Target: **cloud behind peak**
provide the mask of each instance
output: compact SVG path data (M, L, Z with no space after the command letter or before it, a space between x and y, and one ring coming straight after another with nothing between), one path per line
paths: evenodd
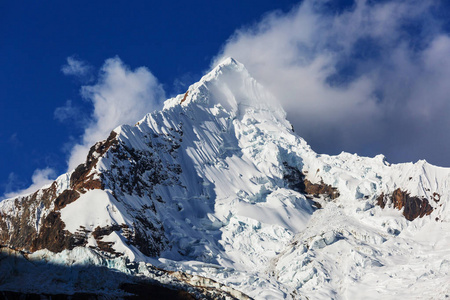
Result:
M98 141L106 139L112 129L120 125L127 124L133 124L147 113L151 112L160 107L165 97L165 93L161 85L153 74L146 67L140 67L134 70L125 65L119 57L115 57L106 60L99 72L98 78L95 84L83 86L81 90L82 97L93 104L93 111L89 120L86 125L82 139L80 143L75 145L71 151L67 170L71 170L84 161L90 147Z
M343 150L371 156L383 152L391 161L400 162L424 158L433 163L450 166L450 159L447 154L450 148L450 141L447 133L450 128L450 122L446 116L450 111L450 86L448 82L450 66L448 55L450 51L449 36L433 13L441 5L439 1L355 1L339 10L330 5L331 1L306 0L287 13L276 12L267 16L255 25L238 30L226 43L215 61L227 56L232 56L244 63L252 75L270 90L281 102L298 133L306 139L317 151L327 153L338 153Z

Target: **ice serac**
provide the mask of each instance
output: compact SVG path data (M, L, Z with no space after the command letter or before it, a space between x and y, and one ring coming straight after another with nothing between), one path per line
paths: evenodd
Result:
M440 298L450 293L446 284L450 264L449 203L450 170L433 166L425 162L390 165L382 155L370 158L344 153L334 156L316 154L305 141L294 133L285 113L271 94L252 78L243 65L231 58L227 58L182 94L167 100L163 110L148 114L134 126L124 125L114 129L107 139L93 145L84 164L35 193L0 202L0 243L5 247L31 252L31 256L69 265L77 261L103 266L173 284L182 277L185 286L216 287L213 294L241 299L249 296L256 299L379 298L409 298L429 293L429 298ZM155 270L165 270L164 276L156 276Z

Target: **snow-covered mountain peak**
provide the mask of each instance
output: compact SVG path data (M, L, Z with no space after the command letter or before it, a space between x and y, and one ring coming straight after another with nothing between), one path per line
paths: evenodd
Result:
M246 69L244 65L233 58L231 57L226 57L219 62L208 74L208 75L212 77L217 75L221 70L232 69L234 69L238 71L246 71Z
M244 65L231 58L226 58L207 74L202 77L200 81L190 86L186 92L168 100L164 104L164 111L177 105L187 106L191 103L195 103L201 105L206 108L223 108L229 113L234 116L241 116L249 109L261 111L270 111L271 117L275 117L286 126L290 127L290 123L286 121L286 114L273 95L257 82L248 72Z
M390 165L382 154L371 158L343 152L335 156L315 154L305 141L293 132L284 112L270 93L253 78L241 63L228 57L182 94L166 101L163 110L148 114L134 126L124 125L115 129L108 138L93 145L84 164L35 193L0 202L0 245L31 252L44 251L46 259L71 264L82 256L97 256L102 258L94 262L129 272L128 261L141 261L138 274L147 276L150 269L144 266L151 264L165 270L186 272L214 279L258 299L304 298L333 298L340 299L371 298L357 294L368 287L374 298L402 295L401 285L391 285L393 279L408 283L408 292L420 290L425 284L435 298L444 298L450 263L450 193L450 169L436 167L424 162ZM53 257L50 252L60 253Z
M205 83L209 81L220 80L219 77L225 74L236 73L242 73L243 76L247 77L251 77L244 65L231 57L228 57L223 59L210 71L206 74L200 79L199 83Z
M231 57L225 57L219 62L217 66L235 65L239 66L243 66L244 65L233 58Z

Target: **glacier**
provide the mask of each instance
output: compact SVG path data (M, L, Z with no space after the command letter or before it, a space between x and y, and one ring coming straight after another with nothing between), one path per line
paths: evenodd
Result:
M242 64L228 57L184 93L166 101L163 110L150 113L133 126L123 125L114 129L109 138L94 145L84 164L33 194L20 196L0 202L0 244L5 248L24 251L29 259L70 266L79 264L104 266L127 274L148 277L165 283L178 280L157 270L187 274L203 281L210 279L231 298L278 299L440 299L450 296L450 241L449 208L450 169L433 166L424 161L391 165L382 154L371 158L343 152L335 156L315 153L303 138L297 136L277 100L251 76ZM3 276L0 285L12 290L13 284ZM20 230L30 233L28 240L12 233Z

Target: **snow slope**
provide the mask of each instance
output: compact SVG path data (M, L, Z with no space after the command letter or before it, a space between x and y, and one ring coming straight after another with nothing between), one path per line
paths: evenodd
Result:
M124 125L114 129L114 145L104 151L94 152L91 160L95 162L88 175L101 180L101 187L80 192L80 197L59 210L61 219L70 233L85 233L85 250L112 256L119 254L129 259L149 263L165 270L181 271L213 279L257 299L399 299L440 299L450 295L449 276L450 259L449 202L450 170L433 166L424 162L390 165L382 155L370 158L344 153L336 156L320 155L314 152L303 139L295 134L282 109L268 92L250 76L242 64L229 57L188 89L186 93L165 101L164 110L147 115L134 126ZM430 214L409 222L390 201L383 210L378 204L380 195L391 196L398 189L421 199L427 199L432 210ZM325 193L308 194L300 188L304 176L309 183L337 189L339 197L331 197ZM0 202L0 210L3 215L22 213L15 203L17 198ZM52 204L30 220L38 229L42 221L56 205ZM56 197L70 187L70 174L58 179ZM63 259L59 263L71 264ZM147 246L141 244L143 238Z

